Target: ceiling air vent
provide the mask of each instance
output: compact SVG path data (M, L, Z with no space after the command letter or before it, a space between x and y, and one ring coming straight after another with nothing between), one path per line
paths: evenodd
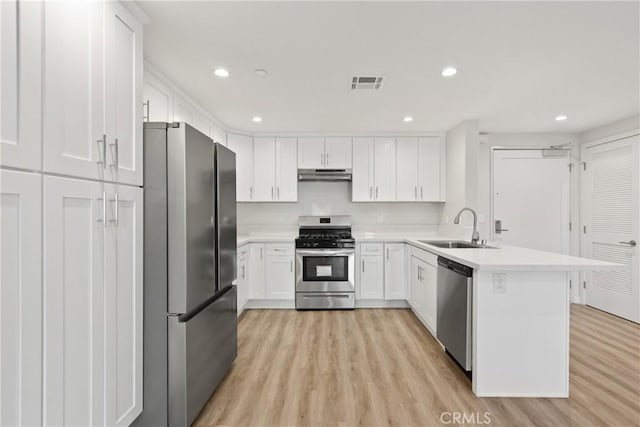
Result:
M380 90L383 80L383 76L355 76L352 78L351 89L354 90Z

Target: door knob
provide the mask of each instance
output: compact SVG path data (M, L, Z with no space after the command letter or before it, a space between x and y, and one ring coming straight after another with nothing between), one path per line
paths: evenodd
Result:
M628 245L632 247L634 247L638 244L637 243L635 240L631 240L627 242L623 241L620 241L619 244L623 244Z

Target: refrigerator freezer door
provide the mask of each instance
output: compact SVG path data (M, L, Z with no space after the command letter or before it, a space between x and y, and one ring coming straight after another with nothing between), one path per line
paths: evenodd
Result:
M234 152L220 144L215 144L215 165L217 189L216 194L217 241L216 246L218 273L217 289L223 289L232 284L237 275L237 239L236 202L236 157Z
M214 198L216 186L213 164L214 152L214 145L211 139L185 123L179 123L177 127L168 128L167 155L168 264L168 312L176 314L189 313L214 295L216 291L215 227Z
M237 354L236 286L231 286L229 290L203 310L186 322L181 322L178 316L168 317L169 340L168 344L169 396L168 406L169 426L190 426L230 368Z

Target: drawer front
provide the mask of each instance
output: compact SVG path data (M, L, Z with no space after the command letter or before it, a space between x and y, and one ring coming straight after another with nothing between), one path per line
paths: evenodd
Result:
M355 309L355 296L354 292L344 293L337 292L333 293L312 293L296 292L296 309L301 310L324 309Z
M383 244L381 243L364 243L362 244L361 245L361 254L364 255L383 255Z
M293 244L266 244L266 251L267 255L274 255L278 256L287 255L293 255L295 249Z

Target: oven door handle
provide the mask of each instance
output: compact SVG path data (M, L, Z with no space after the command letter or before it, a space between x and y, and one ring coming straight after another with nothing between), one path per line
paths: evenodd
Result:
M347 256L355 254L355 249L340 249L336 250L330 249L303 250L298 250L297 248L296 253L297 255L308 256L330 256L345 255Z

